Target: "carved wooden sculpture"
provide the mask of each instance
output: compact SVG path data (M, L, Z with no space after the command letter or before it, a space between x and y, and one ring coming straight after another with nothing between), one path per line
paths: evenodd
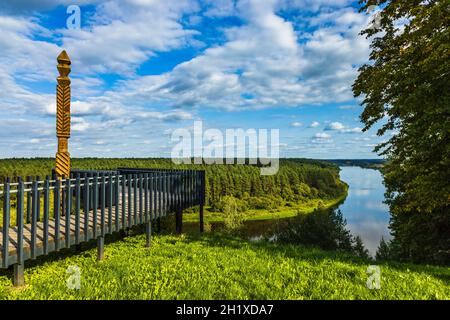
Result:
M57 68L60 75L57 79L58 84L57 87L57 109L56 116L57 114L56 128L58 143L58 150L56 156L56 164L55 169L58 180L59 179L70 176L70 155L68 151L68 140L70 137L70 100L71 96L70 87L71 82L68 76L71 70L70 66L71 62L69 56L64 49L57 58L58 63Z

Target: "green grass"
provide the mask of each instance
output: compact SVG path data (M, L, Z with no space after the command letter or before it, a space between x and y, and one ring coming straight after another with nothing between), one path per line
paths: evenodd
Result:
M450 268L398 264L381 264L381 290L369 290L366 286L368 264L374 263L349 255L290 245L278 245L265 242L251 242L227 235L207 233L203 235L194 234L178 236L170 235L154 236L151 250L144 247L145 235L139 235L105 245L105 261L97 262L95 247L81 253L58 258L52 258L25 269L27 287L19 289L12 288L9 275L0 275L0 299L450 299ZM81 271L81 290L69 290L66 285L66 269L72 265L78 266Z
M323 200L317 199L311 199L301 203L297 203L291 206L283 206L273 210L261 209L253 209L247 210L244 214L244 221L259 220L265 220L289 218L295 217L299 214L306 214L311 213L319 208L319 203L322 203L322 208L327 209L335 206L344 201L347 195L347 191L345 194L334 199ZM223 222L224 220L223 214L220 212L211 211L209 207L206 207L204 211L204 222L211 223ZM199 218L198 214L188 214L183 217L183 220L187 222L198 222Z

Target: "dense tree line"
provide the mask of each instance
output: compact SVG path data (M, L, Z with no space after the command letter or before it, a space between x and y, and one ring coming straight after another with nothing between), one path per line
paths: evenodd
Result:
M179 168L202 169L206 171L206 203L216 208L220 206L221 199L226 196L231 196L245 201L240 204L249 208L264 209L275 208L282 204L287 204L315 198L326 199L335 198L344 194L346 188L344 183L339 180L339 167L326 162L304 159L281 159L279 173L272 176L260 176L260 168L256 165L174 165L170 159L142 158L85 158L81 159L72 159L72 168L103 170L121 167L146 168ZM54 164L54 158L37 158L35 159L6 159L0 160L0 180L6 177L15 178L19 176L38 176L42 178L50 174Z
M390 253L397 258L415 262L444 263L450 264L450 45L450 2L446 0L425 1L421 0L361 0L363 12L369 10L373 5L381 7L378 22L361 33L372 39L370 62L360 68L358 78L353 87L354 95L363 98L364 111L361 116L367 130L376 124L381 125L377 135L390 137L374 149L388 159L383 171L387 191L386 196L392 216L391 227L394 239L390 246ZM385 256L387 251L385 243L381 245Z

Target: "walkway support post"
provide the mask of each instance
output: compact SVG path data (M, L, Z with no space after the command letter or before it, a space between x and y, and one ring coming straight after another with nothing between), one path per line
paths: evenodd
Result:
M181 234L182 232L182 207L178 207L175 215L176 223L176 232L177 234Z
M161 231L161 220L159 216L156 220L156 228L158 233L162 232Z
M200 217L199 222L200 220L200 232L203 233L204 231L204 208L202 204L200 206L200 214L199 212Z
M56 133L58 140L58 149L56 155L55 173L58 179L64 178L70 178L70 155L68 151L68 140L70 137L70 107L71 91L70 84L71 82L68 76L71 71L70 65L71 63L69 56L64 49L57 58L58 63L57 68L59 73L59 77L57 77L57 93L56 104L57 108L56 113Z
M13 277L13 286L15 287L19 287L24 286L25 283L24 278L24 264L22 263L17 263L13 265L14 276Z
M146 246L147 248L151 247L151 221L148 221L146 224Z
M103 260L104 256L104 238L103 236L99 236L97 239L97 260L99 261Z

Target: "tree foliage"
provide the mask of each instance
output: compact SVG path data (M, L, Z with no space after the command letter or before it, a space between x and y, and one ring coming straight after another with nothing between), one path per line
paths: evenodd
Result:
M377 261L386 261L392 259L391 247L390 243L385 241L383 237L382 237L379 245L377 249L376 255L375 257Z
M242 226L244 219L243 213L240 209L238 203L238 199L231 196L225 196L221 201L221 205L224 217L224 223L226 230L231 231L236 230Z
M331 163L306 159L281 159L278 174L271 176L261 176L259 167L255 165L174 165L170 159L152 158L85 158L81 159L73 158L72 163L73 168L82 169L104 170L115 169L119 167L147 168L201 169L206 171L206 203L214 210L222 211L221 200L226 196L231 196L239 200L239 206L249 209L272 209L289 202L299 202L310 199L333 199L345 194L346 186L339 178L339 168ZM54 165L54 159L48 158L37 158L35 159L0 159L0 182L6 177L14 178L18 176L38 176L42 178L51 174L51 170Z
M347 252L351 252L359 254L365 250L361 240L358 245L361 247L354 247L355 240L351 233L347 228L347 223L340 210L319 210L307 215L298 217L295 222L291 221L287 223L286 227L277 235L278 241L284 243L292 243L319 247L325 250L333 250Z
M372 5L381 6L379 24L374 24L361 33L372 39L370 62L360 68L358 77L353 86L354 96L363 98L364 111L360 114L366 130L378 123L382 124L377 134L390 137L374 149L389 160L383 171L387 190L386 197L392 214L391 227L394 236L393 247L398 248L398 257L419 262L450 262L450 252L450 109L450 0L400 0L396 1L382 0L361 0L361 10L365 11Z

